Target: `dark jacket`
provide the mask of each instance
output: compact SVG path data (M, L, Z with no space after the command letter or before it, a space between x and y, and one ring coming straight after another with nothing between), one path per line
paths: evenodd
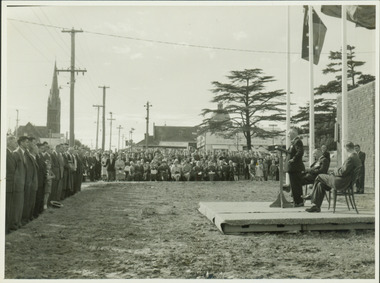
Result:
M364 153L365 152L359 151L358 156L361 161L363 167L361 168L364 169L365 164L366 154Z
M26 158L26 171L25 190L28 191L37 191L38 187L38 167L36 159L28 152L27 151Z
M296 172L300 172L305 171L305 167L303 162L302 159L304 152L303 148L303 144L300 138L296 137L291 141L291 145L288 149L288 153L286 158L285 167L285 172L290 172L288 173Z
M338 190L342 190L346 189L352 180L352 178L354 171L357 167L361 166L361 162L357 154L358 153L351 153L345 161L342 166L337 169L334 173L330 175L324 174L319 175L318 178L321 178L323 183L325 183L328 187L337 189Z
M14 157L16 162L16 166L14 182L14 192L24 192L25 190L26 169L26 159L23 154L21 149L19 146L14 152Z
M61 175L61 167L59 162L58 155L56 152L54 152L50 155L51 159L51 169L54 174L56 179L60 179Z
M323 154L320 158L311 165L310 169L306 170L309 173L313 175L323 174L327 174L329 168L330 162L329 158L328 160Z
M107 171L115 171L115 164L116 160L114 157L111 162L111 159L107 159L106 164Z
M16 167L16 161L14 155L14 153L8 149L7 148L6 159L6 192L13 192L14 186L14 182Z

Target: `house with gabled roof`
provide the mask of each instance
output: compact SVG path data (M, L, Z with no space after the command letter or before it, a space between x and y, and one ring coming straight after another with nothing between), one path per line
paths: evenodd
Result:
M153 136L148 136L148 148L171 148L186 149L190 147L196 148L197 136L197 127L175 126L159 126L153 125ZM146 144L145 138L133 146L140 148L145 148Z

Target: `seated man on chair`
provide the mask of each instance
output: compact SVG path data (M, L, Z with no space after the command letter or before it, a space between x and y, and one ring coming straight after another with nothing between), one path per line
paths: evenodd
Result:
M323 155L321 150L316 148L313 152L313 154L315 161L310 167L306 169L304 175L303 173L302 181L302 185L313 184L316 178L319 174L327 174L329 168L330 162L330 160L324 155Z
M361 166L361 162L354 148L354 144L351 142L345 143L345 148L347 152L348 157L340 168L336 169L332 174L319 174L315 180L312 193L303 199L310 199L312 204L310 208L306 209L307 212L320 212L321 205L323 201L326 192L333 188L339 191L344 190L349 186L353 176L355 169Z
M302 173L301 184L304 185L313 184L316 178L319 174L327 174L329 167L330 163L330 159L326 158L325 154L324 156L320 149L315 149L313 152L314 160L315 160L313 164ZM290 192L290 186L288 185L284 185L282 190Z

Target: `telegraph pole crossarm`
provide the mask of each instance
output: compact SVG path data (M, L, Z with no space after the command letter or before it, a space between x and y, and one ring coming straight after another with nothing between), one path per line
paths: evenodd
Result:
M60 71L61 72L70 72L70 137L69 142L70 146L74 146L75 133L74 132L74 93L75 77L75 73L82 73L83 76L85 74L84 73L88 71L84 69L76 69L75 66L75 33L82 32L84 31L82 30L76 30L73 28L70 30L62 30L62 32L71 34L71 61L70 68L65 70L63 69L59 70L57 69L56 71L58 75Z

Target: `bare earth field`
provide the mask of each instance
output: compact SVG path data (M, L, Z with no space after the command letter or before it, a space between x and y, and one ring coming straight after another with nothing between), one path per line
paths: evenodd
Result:
M375 278L375 231L308 232L288 233L261 233L232 236L222 235L213 224L197 210L200 201L274 201L278 192L278 183L238 181L240 182L197 182L101 183L93 184L87 183L81 192L63 201L64 207L59 209L51 208L38 218L19 230L6 236L5 241L5 278L42 279L69 279L73 278L94 279L123 279L162 278L204 279L208 278L225 279L291 278L336 279L348 278L353 279ZM364 207L374 209L375 205L375 195L373 190L367 190L365 195L356 195L359 210ZM290 196L286 194L288 201Z

